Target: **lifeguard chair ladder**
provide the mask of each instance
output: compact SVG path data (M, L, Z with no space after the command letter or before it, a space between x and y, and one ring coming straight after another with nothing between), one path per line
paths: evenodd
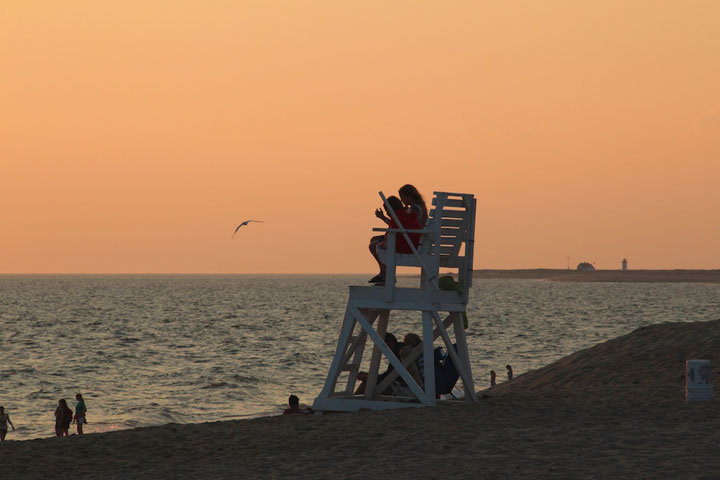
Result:
M426 224L422 230L408 230L403 227L382 192L378 192L399 228L395 229L377 228L372 230L387 232L387 248L380 252L380 258L387 267L385 286L350 286L350 294L335 353L323 389L312 405L315 411L356 411L360 409L382 409L431 406L436 404L434 341L440 336L462 382L465 400L477 402L473 381L465 332L464 319L472 278L476 199L472 194L434 192L433 206ZM384 342L391 310L419 311L422 318L422 343L401 361ZM398 266L421 268L419 288L396 287L396 270ZM368 337L372 340L373 346L364 394L354 395L364 351ZM417 383L406 367L424 355L424 385ZM382 395L399 376L408 387L404 395ZM456 275L457 282L451 282L453 290L442 289L448 282L438 283L441 267ZM378 372L383 354L394 369L378 384ZM413 253L395 253L396 236L403 234ZM421 233L421 243L415 249L407 233ZM448 332L451 326L454 331L456 350ZM377 319L377 328L372 327Z

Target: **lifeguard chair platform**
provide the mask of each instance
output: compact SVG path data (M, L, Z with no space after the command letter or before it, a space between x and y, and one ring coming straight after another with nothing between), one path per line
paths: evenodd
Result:
M381 191L380 195L398 228L376 228L372 230L387 233L387 248L380 252L380 258L387 267L385 286L350 286L350 294L335 353L323 389L312 405L315 411L356 411L360 409L381 409L434 406L440 393L436 388L435 339L441 338L448 355L462 382L465 400L476 402L465 332L465 312L472 280L476 199L472 194L435 192L427 222L421 230L406 230L401 224ZM420 312L422 342L401 360L384 342L392 310ZM396 267L419 267L419 285L415 287L396 287ZM368 337L373 342L364 394L354 394ZM413 253L395 253L397 235L403 234ZM378 383L378 373L383 355L393 369ZM407 369L421 364L424 374L421 382L416 381ZM410 240L408 233L421 233L421 240L416 248ZM389 386L403 384L402 393L388 395ZM424 362L416 362L422 356Z

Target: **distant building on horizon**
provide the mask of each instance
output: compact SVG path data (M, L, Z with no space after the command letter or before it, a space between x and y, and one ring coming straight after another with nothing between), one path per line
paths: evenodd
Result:
M624 258L622 261L622 271L627 271L627 259Z
M595 271L595 268L591 263L587 262L583 262L578 264L576 269L577 271L590 272Z

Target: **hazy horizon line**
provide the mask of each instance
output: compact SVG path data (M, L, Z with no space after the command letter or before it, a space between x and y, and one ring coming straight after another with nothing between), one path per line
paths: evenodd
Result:
M35 275L39 276L84 275L90 276L111 275L139 275L156 276L165 275L190 276L195 275L199 276L206 275L374 275L374 271L368 272L0 272L0 276L30 276ZM531 267L524 267L520 268L478 268L473 270L473 272L494 271L579 271L575 268ZM632 271L713 271L720 270L720 267L693 268L683 267L665 267L663 268L632 268L627 270ZM621 271L621 268L596 268L595 271Z

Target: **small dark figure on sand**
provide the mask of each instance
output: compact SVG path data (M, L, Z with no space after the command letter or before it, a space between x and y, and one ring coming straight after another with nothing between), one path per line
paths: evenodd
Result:
M5 440L7 432L7 426L9 423L13 430L15 430L14 424L10 420L9 414L5 413L4 406L0 406L0 442Z
M513 372L512 368L509 364L507 365L506 365L508 381L511 381L513 378Z
M74 421L76 424L78 435L83 435L83 424L87 423L86 417L87 409L84 401L82 396L79 392L76 396L77 403L76 404L76 409Z
M56 420L55 427L55 432L57 437L69 436L69 432L68 432L71 421L72 423L73 415L72 410L69 408L65 399L60 399L58 402L58 407L56 408L55 415Z
M301 409L299 405L299 398L295 395L290 395L288 400L289 408L284 410L283 414L294 414L292 413L308 414L313 413L313 410L310 408Z
M491 387L496 385L496 372L493 370L491 370L490 373L490 383Z

